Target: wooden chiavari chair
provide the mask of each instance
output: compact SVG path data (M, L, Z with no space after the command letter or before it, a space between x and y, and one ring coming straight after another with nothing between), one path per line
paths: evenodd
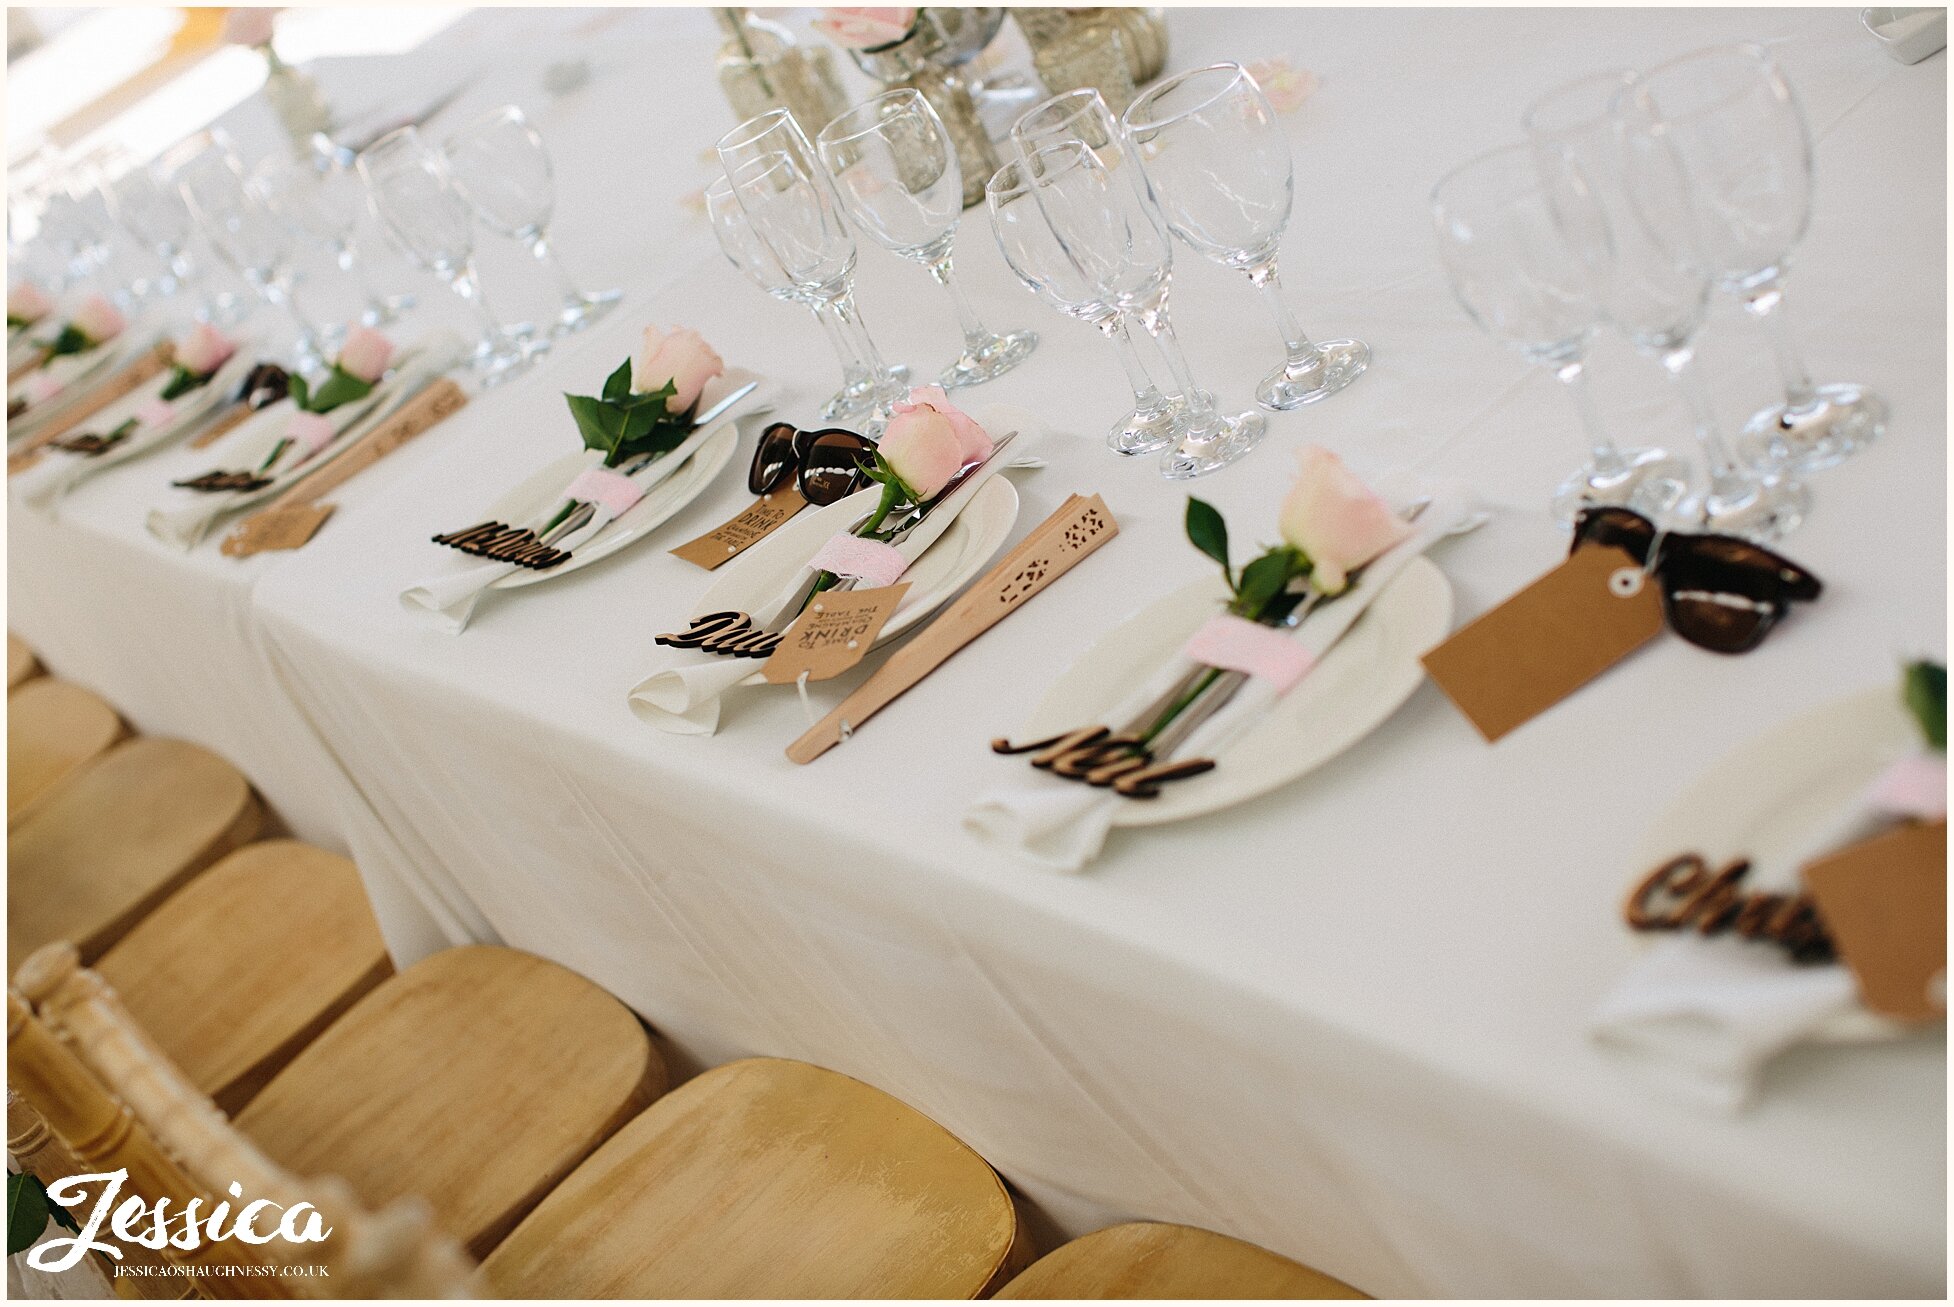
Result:
M7 805L9 830L19 825L39 801L122 738L126 730L114 709L93 693L72 683L45 676L34 679L9 695L7 730Z
M42 670L32 650L23 642L9 631L7 639L8 669L8 688L9 694L28 680L40 674Z
M1004 1299L1363 1299L1368 1297L1338 1280L1252 1244L1199 1228L1161 1223L1129 1223L1110 1227L1071 1241L1036 1262L995 1295Z

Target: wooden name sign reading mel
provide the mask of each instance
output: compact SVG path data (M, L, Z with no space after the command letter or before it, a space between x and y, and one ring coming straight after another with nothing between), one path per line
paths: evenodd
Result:
M267 507L243 520L222 543L221 551L228 556L241 557L267 551L297 549L308 541L332 514L336 505L318 500L404 444L446 419L466 404L467 396L452 379L440 378L432 382L392 416L357 439L341 453L273 499Z
M1100 497L1073 495L953 604L891 656L860 688L785 750L789 760L807 764L853 733L868 719L973 640L1036 595L1119 532L1116 522Z

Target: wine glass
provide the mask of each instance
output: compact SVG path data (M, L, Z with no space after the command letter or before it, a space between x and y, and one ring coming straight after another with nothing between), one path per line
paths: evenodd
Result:
M1257 389L1258 402L1281 411L1322 400L1354 381L1368 366L1370 350L1361 340L1341 339L1314 344L1303 334L1282 293L1278 276L1278 249L1293 206L1293 171L1289 143L1260 88L1242 66L1225 62L1168 79L1137 98L1122 117L1127 134L1170 230L1207 258L1245 273L1269 306L1285 345L1285 361Z
M503 327L484 299L473 262L473 225L468 206L448 183L443 160L425 147L414 128L406 126L384 136L359 153L355 166L366 187L371 209L409 260L434 274L474 308L483 322L483 334L472 355L472 366L490 385L527 363L530 353L522 339Z
M851 220L894 254L923 264L951 297L963 336L964 350L937 378L946 389L982 384L1006 373L1030 356L1039 338L1030 330L1001 336L987 329L952 274L952 248L962 209L963 181L958 157L934 108L914 88L897 88L844 112L820 132L817 146Z
M822 327L842 369L843 387L823 406L822 417L827 422L839 422L871 412L876 383L871 366L855 355L850 337L825 304L803 294L753 232L733 192L731 180L723 176L708 184L704 191L707 214L723 254L744 276L773 297L808 308Z
M1068 141L1036 150L1024 163L1035 200L1066 255L1097 295L1119 310L1137 317L1161 346L1183 398L1183 434L1162 460L1161 472L1170 479L1186 479L1212 472L1241 458L1266 435L1267 421L1253 410L1224 415L1194 381L1167 314L1171 272L1171 246L1154 225L1134 187L1107 170L1081 141Z
M368 284L361 273L355 234L357 215L328 193L324 177L316 168L279 156L269 156L252 169L246 185L270 208L311 244L324 248L343 277L352 278L363 304L359 321L373 327L396 319L386 298ZM344 328L336 328L327 336L328 344L336 348Z
M553 167L543 141L519 107L506 104L461 128L444 143L443 150L455 187L489 228L523 243L538 262L551 271L558 284L562 302L557 325L559 332L574 332L600 319L622 296L621 288L585 292L570 278L548 240L547 231L554 207Z
M1664 513L1674 501L1676 487L1687 483L1687 464L1658 448L1619 450L1604 430L1587 380L1584 357L1601 317L1592 275L1561 233L1531 146L1522 144L1498 148L1461 165L1438 182L1431 197L1437 243L1455 296L1470 317L1493 337L1534 363L1549 367L1571 394L1590 442L1590 462L1557 487L1551 503L1555 520L1566 526L1589 504L1629 505L1651 514Z
M1107 436L1108 446L1120 454L1135 455L1156 452L1174 444L1183 432L1180 400L1163 395L1141 364L1130 335L1128 318L1087 282L1085 276L1071 260L1046 219L1028 177L1029 164L1023 158L1001 166L987 184L986 202L995 238L1006 263L1026 288L1061 312L1097 327L1113 346L1134 393L1134 410L1114 423Z
M1683 393L1709 476L1706 489L1676 506L1678 517L1707 529L1769 543L1794 530L1809 510L1809 492L1789 478L1744 467L1732 456L1695 363L1695 340L1706 315L1712 277L1698 239L1692 198L1681 166L1667 142L1623 97L1637 84L1633 72L1611 71L1586 77L1547 94L1528 108L1525 122L1560 231L1590 275L1601 313L1641 352L1661 363Z
M860 321L852 293L857 252L831 181L790 111L775 109L744 122L720 139L716 148L733 193L758 242L802 294L824 306L853 342L853 352L868 365L873 378L868 425L879 431L893 404L905 398L906 386L881 362L881 354Z
M297 330L294 348L295 361L301 370L312 370L324 363L318 331L297 302L296 234L247 189L242 165L221 135L206 133L192 141L182 155L174 156L171 176L183 200L218 253L268 303L288 314Z
M1852 382L1814 385L1793 343L1782 307L1791 252L1808 229L1812 198L1812 146L1808 124L1786 80L1766 49L1747 44L1706 49L1671 60L1646 74L1628 94L1676 152L1691 181L1706 256L1718 284L1768 330L1786 393L1784 401L1758 412L1746 424L1740 444L1748 452L1800 473L1833 465L1878 437L1884 426L1887 405L1873 391Z

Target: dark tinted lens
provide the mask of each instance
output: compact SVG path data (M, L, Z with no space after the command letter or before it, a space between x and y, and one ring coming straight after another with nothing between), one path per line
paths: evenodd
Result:
M769 493L783 484L795 466L794 447L797 430L789 423L781 422L769 425L761 435L749 473L749 491L756 495Z
M870 463L872 447L866 439L852 432L832 430L819 433L807 445L801 464L799 488L804 498L818 506L837 502L866 483L865 468Z
M1655 537L1655 527L1648 519L1630 509L1612 506L1584 508L1576 519L1570 553L1586 544L1603 544L1617 547L1639 562L1646 562Z
M1757 646L1784 610L1776 605L1731 592L1707 590L1693 587L1664 588L1664 605L1668 623L1677 634L1702 648L1725 654L1745 653Z
M1665 606L1672 628L1698 646L1726 653L1742 653L1756 647L1794 601L1815 600L1821 589L1818 579L1796 564L1760 546L1727 535L1673 536L1662 565Z

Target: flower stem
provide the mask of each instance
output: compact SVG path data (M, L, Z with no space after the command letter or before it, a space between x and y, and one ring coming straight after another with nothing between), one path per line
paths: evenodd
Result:
M1203 694L1222 674L1220 669L1211 667L1192 688L1167 709L1141 737L1141 744L1150 744L1152 740L1171 724L1175 718Z

